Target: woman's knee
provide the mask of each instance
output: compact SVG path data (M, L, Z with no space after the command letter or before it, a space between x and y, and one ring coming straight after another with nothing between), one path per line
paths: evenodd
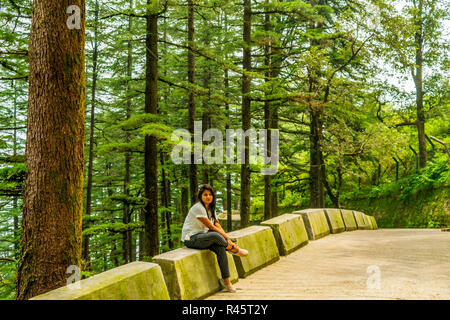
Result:
M227 240L220 234L218 232L212 231L211 232L212 236L216 241L216 243L222 246L226 247L228 244Z

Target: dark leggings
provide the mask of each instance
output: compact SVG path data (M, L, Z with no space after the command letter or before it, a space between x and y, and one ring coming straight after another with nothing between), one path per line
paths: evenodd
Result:
M203 233L197 234L190 237L190 240L185 240L184 243L186 247L196 249L208 249L212 251L216 254L219 266L221 273L223 279L231 277L230 276L227 257L225 248L228 246L227 240L220 234L214 231L210 231Z

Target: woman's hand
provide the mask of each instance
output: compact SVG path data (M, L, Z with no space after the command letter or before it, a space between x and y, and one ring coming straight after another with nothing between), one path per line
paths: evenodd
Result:
M221 230L224 235L225 239L228 241L230 241L230 239L224 230L219 222L219 221L216 220L214 224L219 230Z
M213 225L209 219L201 217L200 217L196 219L198 219L210 230L217 232L220 234L228 241L229 239L228 235L225 232L220 225L216 226L217 220Z

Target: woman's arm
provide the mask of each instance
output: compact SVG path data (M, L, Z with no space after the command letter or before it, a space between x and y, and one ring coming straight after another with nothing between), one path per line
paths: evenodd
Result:
M214 224L214 225L225 233L225 232L220 223L218 223L220 222L216 220Z
M228 241L230 240L228 236L218 222L216 221L214 226L208 218L199 217L196 219L199 219L208 229L219 233L220 234Z

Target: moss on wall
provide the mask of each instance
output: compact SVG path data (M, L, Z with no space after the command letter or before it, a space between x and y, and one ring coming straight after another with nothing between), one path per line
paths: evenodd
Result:
M439 186L441 187L423 189L411 194L405 195L399 192L391 195L378 198L370 198L346 200L344 207L362 211L369 215L373 215L376 219L378 227L383 228L442 228L450 226L450 186Z

